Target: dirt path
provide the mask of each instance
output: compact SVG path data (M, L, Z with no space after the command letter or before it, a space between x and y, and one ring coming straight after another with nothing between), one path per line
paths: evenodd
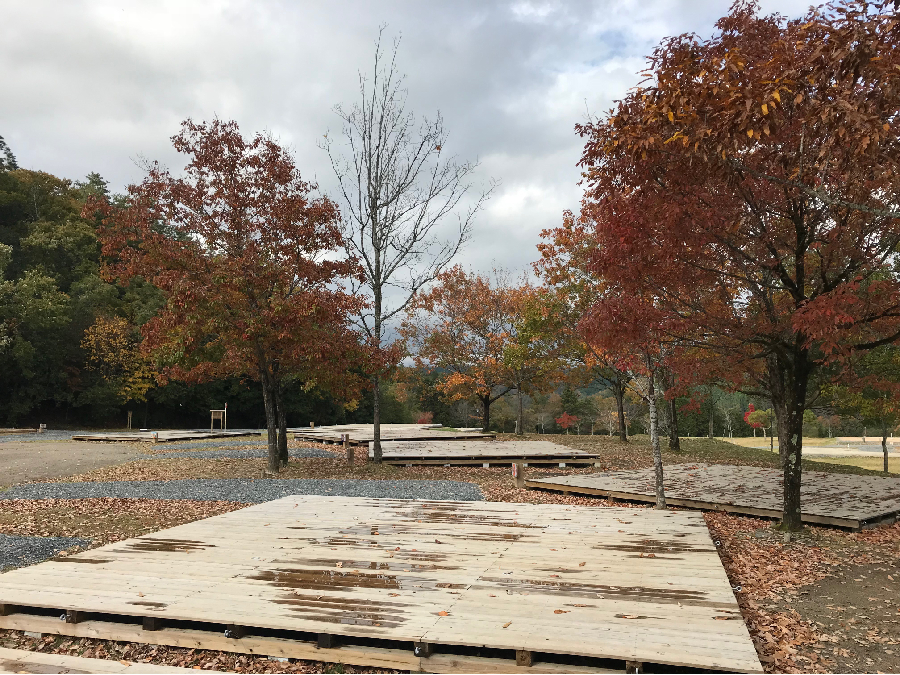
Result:
M142 451L135 445L124 444L59 441L40 442L8 441L0 443L0 488L22 483L64 477L104 467L123 463L139 455Z

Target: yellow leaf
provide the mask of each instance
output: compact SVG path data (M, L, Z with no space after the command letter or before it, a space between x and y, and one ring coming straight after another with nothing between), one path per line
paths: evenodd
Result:
M794 103L797 104L801 103L803 99L803 95L798 93L794 100Z
M674 122L674 116L672 112L670 110L668 113L668 118L670 122Z
M883 130L885 131L889 131L890 129L890 125L886 123L883 126Z
M775 90L772 95L773 98L780 103L781 102L780 95L778 91L779 90Z
M747 131L747 133L748 137L752 138L754 134L753 130L751 129Z
M767 115L768 113L768 108L767 104L762 104L761 108L763 115Z

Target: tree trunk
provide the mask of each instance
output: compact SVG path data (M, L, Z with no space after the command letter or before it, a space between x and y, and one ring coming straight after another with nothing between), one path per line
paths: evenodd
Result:
M713 404L712 397L710 397L710 411L709 426L708 437L713 440L714 437L714 408Z
M882 420L882 444L883 458L884 472L888 474L889 466L889 461L887 443L888 427L886 422Z
M380 433L380 378L377 373L373 378L373 459L376 464L382 463L382 451Z
M666 504L663 478L664 480L662 463L660 442L658 432L658 424L654 382L654 377L651 370L648 387L648 401L650 421L650 430L651 442L653 449L654 469L655 473L656 509L666 509Z
M486 396L480 396L479 399L481 400L483 407L483 423L482 430L485 434L489 431L490 421L490 406L491 404L490 395Z
M621 441L627 442L628 438L624 410L624 387L621 382L621 378L617 377L613 387L613 391L617 406L618 428L618 434Z
M524 397L521 388L517 387L518 405L517 435L524 435Z
M275 386L275 398L277 414L277 423L278 431L277 442L278 456L280 468L286 467L289 461L289 455L287 446L286 425L286 413L283 398L283 391L279 382Z
M280 468L280 462L277 445L277 415L275 395L270 376L263 365L260 370L262 388L263 392L266 423L267 430L268 470L272 472L278 472Z
M779 437L779 449L783 470L783 517L780 527L786 531L797 531L802 529L801 497L803 416L805 409L808 382L811 369L807 350L798 347L790 354L773 355L769 358L767 366L773 405L775 411Z
M669 416L669 435L668 444L669 450L676 451L680 451L680 442L678 425L677 408L674 396L671 400L667 400L667 404ZM664 382L666 385L666 391L662 392L665 394L674 386L674 376L667 372Z

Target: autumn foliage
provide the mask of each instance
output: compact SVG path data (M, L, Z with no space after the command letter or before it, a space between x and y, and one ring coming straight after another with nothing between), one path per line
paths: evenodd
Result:
M270 443L270 468L276 470L287 459L284 410L280 403L283 386L294 381L343 393L355 383L348 372L357 342L347 325L347 314L357 308L356 300L338 289L340 280L356 271L352 262L335 254L341 245L338 210L330 200L315 195L315 186L302 179L289 153L271 138L261 134L244 140L235 122L194 123L188 119L173 140L176 150L190 158L181 178L154 164L142 183L129 187L129 207L119 210L107 203L92 202L85 208L103 213L101 236L107 277L127 281L139 276L165 292L166 306L143 327L143 350L157 362L162 377L198 381L227 376L247 376L262 381Z
M701 350L712 374L734 387L771 398L777 416L785 478L785 527L800 527L800 464L803 413L813 393L809 387L826 365L837 374L850 355L900 338L900 282L893 259L900 237L900 210L897 206L900 155L895 125L900 108L900 31L891 3L846 2L810 12L800 20L758 16L754 3L739 3L717 25L719 34L706 41L687 34L665 40L652 54L645 84L631 91L605 118L577 127L586 140L582 159L586 188L581 216L593 225L593 252L588 269L606 282L610 295L595 308L608 325L620 320L636 329L651 301L655 328L672 343Z

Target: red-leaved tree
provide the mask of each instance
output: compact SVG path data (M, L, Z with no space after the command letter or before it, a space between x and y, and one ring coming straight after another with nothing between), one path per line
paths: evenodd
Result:
M606 281L621 307L651 296L662 315L662 328L669 338L703 350L722 381L774 402L784 476L784 529L801 527L800 489L803 415L826 371L839 374L851 354L894 342L900 337L900 285L895 258L900 239L900 147L897 127L900 116L900 26L892 2L844 1L809 11L801 20L759 16L754 2L740 2L717 24L718 33L707 41L687 34L664 40L652 55L645 83L631 91L605 118L577 127L586 140L582 161L587 189L582 209L596 225L592 271Z
M175 149L189 158L183 177L176 177L154 163L143 182L129 187L127 209L94 200L85 211L103 213L102 239L106 277L126 282L140 276L165 292L166 304L143 328L143 350L154 357L164 377L196 382L226 376L247 376L261 381L268 429L269 469L276 472L288 460L283 390L288 383L329 389L340 395L352 392L356 383L349 371L352 356L358 352L357 336L348 329L348 313L359 309L355 298L340 291L340 280L355 272L354 263L335 254L341 250L338 210L330 200L315 195L315 186L302 179L290 154L269 136L259 134L249 140L242 137L235 122L194 123L188 119L173 140Z

